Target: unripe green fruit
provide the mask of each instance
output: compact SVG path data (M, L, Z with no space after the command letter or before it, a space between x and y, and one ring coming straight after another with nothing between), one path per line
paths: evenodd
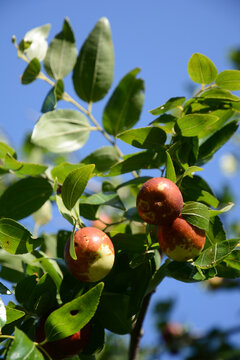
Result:
M85 227L76 231L74 235L74 245L77 258L75 261L71 256L69 251L70 245L70 237L67 242L65 249L65 261L70 272L77 279L84 282L93 282L101 280L109 273L113 266L115 257L114 247L109 237L102 231L93 227Z
M190 224L183 218L180 216L169 225L163 225L158 227L158 239L160 247L165 254L170 258L176 261L186 261L190 259L193 259L199 255L203 248L205 244L205 231L194 226Z
M142 185L138 194L136 204L138 212L142 219L149 224L157 225L166 224L170 224L175 218L179 216L183 207L183 200L182 195L177 185L170 180L165 178L160 177L156 177L149 180Z

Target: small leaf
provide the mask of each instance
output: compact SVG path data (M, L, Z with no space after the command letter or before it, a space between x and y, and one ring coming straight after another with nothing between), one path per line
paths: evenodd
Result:
M210 212L210 217L211 217L222 214L223 213L228 212L234 205L234 203L229 203L229 204L225 206L220 209L212 210L208 211Z
M4 159L8 152L12 157L16 158L17 157L16 154L15 150L8 145L2 142L0 142L0 158L3 159Z
M24 84L28 84L32 83L36 79L39 74L41 69L41 65L38 59L37 58L33 58L25 70L21 78L21 83Z
M0 282L0 294L5 295L11 295L12 293L4 284Z
M238 244L239 243L239 239L229 239L231 240L226 240L215 244L203 251L195 261L194 264L200 267L201 268L207 268L215 266L217 263L223 261L235 248Z
M219 119L218 117L214 115L202 114L189 114L191 115L186 115L181 118L178 119L177 124L181 132L181 135L184 136L189 137L198 136L198 138L201 138L208 134L211 129Z
M95 102L101 100L107 93L112 83L113 79L114 58L113 49L110 26L108 19L103 16L98 22L87 38L82 47L78 56L76 64L73 71L73 82L76 93L81 99L87 102Z
M165 177L169 179L175 183L176 183L176 179L177 180L175 171L174 166L170 155L167 151L166 153L166 157L167 155L166 162L166 172Z
M82 160L81 162L85 164L95 164L95 170L99 172L105 172L109 170L112 165L119 161L119 155L115 148L111 146L104 146L100 148L93 152Z
M19 319L25 315L25 312L8 306L6 306L6 313L7 319L6 324L9 324Z
M77 56L77 52L76 48L74 35L70 24L68 19L66 18L63 25L62 31L58 34L56 36L51 42L48 49L44 62L44 66L46 71L48 75L56 80L63 79L73 68L75 64Z
M91 176L94 169L94 165L87 165L79 169L74 170L68 175L64 181L62 188L62 196L63 202L67 209L70 210L72 209L83 192Z
M209 58L204 55L198 53L194 53L191 57L188 64L188 72L190 77L193 82L200 84L209 84L215 80L217 76L217 70L214 64Z
M48 181L44 178L40 178L28 177L29 178L22 179L11 185L4 191L0 198L0 217L8 217L17 220L24 218L30 215L36 211L48 200L52 193L52 188Z
M127 186L136 185L140 185L144 183L152 177L148 176L141 176L143 177L139 177L122 183L117 186L116 189L117 190L123 187Z
M164 144L166 140L166 133L161 129L157 127L146 127L142 128L135 129L129 130L127 130L119 134L117 137L123 141L135 147L143 149L156 149L161 148Z
M105 107L102 120L104 128L106 132L114 136L123 131L132 127L136 124L139 119L141 112L143 104L144 98L144 81L141 79L137 79L136 76L139 73L140 69L136 68L125 75L116 88L113 93Z
M163 114L168 111L172 109L176 108L180 106L185 102L186 98L184 97L174 97L172 98L171 98L164 104L156 108L149 111L152 115L158 115Z
M41 110L42 113L47 113L45 112L53 111L56 107L57 101L55 93L55 88L53 87L47 94L45 99L44 100Z
M16 360L16 358L20 359L37 360L44 360L44 357L40 351L38 350L33 341L30 340L24 332L17 328L15 328L14 339L10 346L8 351L7 354L6 360Z
M75 260L77 259L77 256L75 250L74 241L74 237L76 229L76 222L75 222L72 232L70 238L71 236L70 245L69 252L71 257Z
M102 193L100 192L87 197L80 200L80 207L81 205L81 204L96 205L114 205L114 203L117 203L119 207L119 201L120 201L119 197L117 193ZM123 205L119 208L124 209Z
M0 245L3 249L12 254L22 254L30 252L35 248L39 246L41 242L40 239L33 239L30 232L22 225L11 219L6 219L2 218L0 221Z
M218 75L215 82L220 87L224 89L231 90L240 90L240 70L225 70L218 74Z
M32 137L32 142L37 145L41 146L52 152L58 153L71 152L77 150L83 146L88 139L90 128L89 122L85 116L79 112L74 110L68 110L58 109L60 110L51 111L46 113L42 115L36 124L33 130Z
M45 326L46 337L48 341L53 341L70 336L84 327L91 319L94 315L97 309L104 284L101 282L87 292L83 295L65 304L50 314L46 321Z
M180 262L172 261L167 265L166 272L167 276L171 277L175 279L183 282L190 283L205 280L205 276L198 271L196 266L188 262Z
M204 230L208 230L209 224L209 212L207 206L201 203L197 202L189 201L189 202L185 203L182 211L181 214L187 222L199 228Z

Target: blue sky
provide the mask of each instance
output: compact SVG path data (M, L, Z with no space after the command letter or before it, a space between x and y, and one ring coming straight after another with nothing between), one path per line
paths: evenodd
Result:
M236 0L203 0L199 1L187 0L157 0L141 1L133 0L114 2L110 0L90 0L86 1L76 0L61 1L57 0L0 0L1 20L0 26L1 36L1 115L0 126L14 148L19 148L25 133L31 131L39 115L43 100L49 89L48 85L40 81L26 86L20 84L19 77L27 65L17 58L16 51L10 40L14 33L19 41L29 29L48 23L52 24L49 40L59 32L66 16L70 19L75 35L78 49L99 18L103 16L107 16L111 24L115 53L115 75L112 90L127 72L136 67L142 68L140 75L146 82L146 99L139 126L147 125L153 118L147 111L160 105L172 96L190 96L189 88L192 84L187 73L187 63L193 52L199 52L209 57L215 64L220 72L231 67L226 53L236 46L240 46L240 3ZM239 298L235 292L222 292L216 295L204 292L199 285L182 284L168 279L159 289L155 297L164 299L170 296L179 298L174 315L174 319L192 325L197 329L203 330L212 325L227 327L239 323ZM215 190L219 189L229 180L232 188L237 194L239 186L238 177L227 179L220 173L218 162L223 152L232 150L231 143L219 152L215 160L208 165L202 175ZM93 109L96 118L101 119L101 114L106 98L95 105ZM146 342L151 340L151 317L146 322ZM66 77L65 89L75 97L70 78ZM94 142L94 138L90 138L89 146L80 151L79 157L85 156ZM236 217L239 212L239 206L232 214ZM97 144L106 144L102 138Z

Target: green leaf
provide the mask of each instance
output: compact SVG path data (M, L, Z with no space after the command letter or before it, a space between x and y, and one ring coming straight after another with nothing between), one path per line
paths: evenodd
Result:
M94 165L92 163L91 165L87 165L78 169L74 170L68 175L64 181L62 188L62 196L63 202L67 209L70 210L72 209L83 192L91 176L94 169Z
M210 212L210 217L215 217L213 216L219 215L223 213L228 212L234 205L234 203L229 203L228 205L224 206L220 209L212 210L208 211Z
M57 178L58 182L62 184L70 172L74 170L82 168L82 167L86 165L80 163L78 164L73 164L66 162L64 162L52 168L51 173L51 174L53 178Z
M219 243L217 243L209 247L200 254L198 258L193 263L201 268L207 268L215 266L217 263L223 261L235 248L238 244L239 243L239 239L229 239L231 240L226 240Z
M175 183L176 183L176 179L177 180L175 171L174 166L170 155L167 151L166 153L166 157L167 155L166 162L166 172L165 177L169 179Z
M217 276L233 279L235 278L239 278L240 274L240 251L238 250L233 250L224 260L224 261L217 265L216 270L217 268Z
M191 57L188 64L188 72L190 77L193 82L200 84L209 84L215 80L217 76L217 70L214 64L209 58L204 55L198 53L194 53Z
M122 183L117 186L116 189L117 190L123 187L127 186L136 185L140 185L144 183L152 177L148 176L141 176L143 177L139 177Z
M146 151L144 151L126 156L124 156L124 160L112 166L108 175L109 176L115 176L133 171L133 170L137 170L151 168L157 168L162 164L165 162L165 150L162 150L157 153L154 152L150 150Z
M122 203L120 201L119 197L117 193L103 193L99 192L88 197L82 198L80 201L80 209L82 204L95 205L111 205L121 209L124 209L124 207Z
M8 153L15 158L17 157L16 154L15 150L8 145L2 142L0 142L0 158L3 159L4 159L7 154Z
M5 295L11 295L12 293L4 284L0 282L0 294Z
M48 181L44 178L40 178L28 177L29 178L22 179L11 185L4 191L0 198L0 217L8 217L17 220L22 219L30 215L36 211L48 200L52 193L52 188Z
M38 59L37 58L33 58L28 65L23 74L21 78L21 83L24 84L28 84L32 83L36 79L39 74L41 69L41 65Z
M213 88L203 92L200 97L206 99L219 99L234 102L239 102L240 100L240 99L238 96L234 95L229 91L218 88Z
M240 70L225 70L218 74L218 75L215 82L220 87L224 89L231 90L240 90Z
M73 82L76 93L81 99L87 102L95 102L102 99L107 93L113 81L114 59L113 49L110 26L108 19L103 16L97 23L82 46L73 71Z
M211 129L219 119L218 117L214 115L202 114L190 114L182 117L183 118L178 119L177 124L181 132L181 135L184 136L189 137L198 136L198 138L201 138L208 134Z
M19 176L36 176L40 175L46 171L47 167L48 166L37 164L27 163L18 161L12 156L8 153L7 153L5 158L4 161L4 166L5 168L13 170L16 175Z
M56 202L58 209L60 213L70 224L74 225L74 220L72 216L71 211L66 208L64 204L61 196L56 195Z
M68 110L58 109L60 110L51 111L46 113L42 115L34 127L31 140L35 144L43 147L52 152L59 153L70 152L75 151L82 147L86 142L88 140L89 132L91 128L87 119L84 115L77 111L73 110Z
M184 177L181 183L180 189L183 195L184 201L195 201L202 202L206 204L215 208L217 207L219 203L218 199L214 196L214 194L208 184L200 177L194 174L192 178L188 177Z
M199 228L204 230L208 230L209 224L209 211L206 205L203 204L198 202L190 201L186 203L185 203L183 208L181 214L187 222Z
M112 165L119 161L119 155L117 151L114 147L110 146L104 146L100 148L93 152L82 160L81 162L85 164L95 164L95 170L99 172L105 172L109 170Z
M143 149L155 149L162 148L166 140L166 133L161 129L157 127L143 127L145 128L140 128L129 130L127 130L119 134L117 137L123 141L135 147Z
M123 131L132 127L136 124L139 119L142 109L144 98L144 81L141 79L137 79L136 76L139 73L140 69L136 68L124 76L114 91L107 104L104 110L102 122L105 130L110 134L114 136Z
M103 294L103 295L96 315L101 324L107 329L117 334L128 334L131 330L131 326L132 322L131 318L128 314L128 310L130 298L129 295L112 293Z
M53 87L47 94L44 100L41 110L42 113L46 113L47 112L52 111L56 108L57 102L56 96L55 93L55 88Z
M44 360L44 356L42 354L36 347L33 341L30 340L25 333L17 328L15 328L14 339L10 346L8 351L7 354L6 360L26 359L31 360Z
M33 239L30 232L22 225L11 219L2 218L0 221L0 245L3 249L12 254L22 254L30 252L35 248L39 246L42 240L38 239Z
M6 324L9 324L19 319L25 315L25 312L11 307L10 306L6 306L6 315L7 319Z
M172 109L176 108L180 106L185 102L186 98L184 97L174 97L172 98L171 98L164 104L156 108L149 111L151 114L156 115L164 114L166 112Z
M190 283L205 280L205 276L198 271L197 267L192 264L188 262L181 262L171 261L167 266L166 271L166 275L175 279L183 282Z
M71 257L75 260L77 259L77 256L75 250L74 241L74 237L76 229L76 222L75 222L72 232L70 236L70 245L69 252Z
M63 25L62 31L58 34L55 37L51 42L48 49L44 62L44 66L46 71L48 75L56 80L63 79L73 68L75 64L77 56L77 52L74 35L70 24L68 19L66 18Z
M236 121L231 121L231 122L222 127L221 129L216 132L211 136L200 146L199 151L199 159L205 159L207 160L211 158L217 150L219 150L232 136L236 131L238 128L238 122Z
M6 323L7 319L6 314L6 309L4 304L0 296L0 331L1 331L3 327Z
M46 321L45 326L46 337L48 341L53 341L70 336L84 327L91 319L94 315L97 309L104 284L101 282L87 292L83 295L65 304L50 314Z

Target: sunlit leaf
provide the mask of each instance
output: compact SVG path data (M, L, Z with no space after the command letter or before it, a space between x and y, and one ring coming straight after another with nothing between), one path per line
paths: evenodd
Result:
M9 350L8 349L6 360L26 359L31 360L44 360L44 357L40 351L38 350L33 341L30 340L24 332L17 328L15 328L14 336L14 340L13 341L10 345Z
M174 167L170 154L167 151L166 154L167 155L166 162L166 172L165 177L169 179L175 183L177 178L176 179L176 175Z
M201 203L192 201L188 201L190 202L185 203L183 208L181 214L187 222L199 228L204 230L208 230L209 224L209 211L207 206Z
M179 128L182 135L183 136L190 137L197 136L200 138L204 137L204 136L210 131L212 126L214 128L215 123L217 122L219 118L217 116L205 114L189 114L191 115L186 115L178 119L177 124Z
M220 87L224 89L231 90L240 90L240 70L225 70L218 74L218 75L216 79L216 84Z
M200 84L208 84L212 82L216 79L217 75L217 70L214 64L209 58L204 55L198 53L194 53L191 57L188 64L188 72L191 79L193 81Z
M186 98L184 97L174 97L172 98L171 98L164 104L156 108L149 111L151 114L156 115L164 114L166 112L172 109L176 108L180 106L185 102Z
M161 148L164 144L166 140L166 133L161 129L157 127L143 127L145 128L140 128L129 130L127 130L119 134L117 137L123 141L135 147L143 149L156 149Z
M109 170L111 166L118 162L119 160L119 154L115 148L111 146L103 146L90 154L81 161L82 163L87 164L95 164L95 170L99 171L100 172L105 172Z

